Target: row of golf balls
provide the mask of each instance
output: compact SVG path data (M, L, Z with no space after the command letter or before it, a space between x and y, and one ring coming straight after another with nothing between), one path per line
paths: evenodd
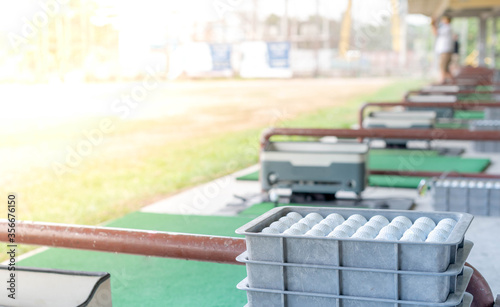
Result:
M262 230L262 233L273 234L280 234L294 236L299 236L301 235L319 237L348 238L370 239L394 241L398 240L412 242L445 242L451 233L457 222L449 217L441 220L436 224L433 220L427 217L420 217L413 222L408 218L404 216L397 216L390 221L385 217L381 215L377 215L372 217L368 220L363 216L359 214L350 215L346 220L341 214L333 213L325 217L317 213L310 213L303 217L302 215L296 212L290 212Z

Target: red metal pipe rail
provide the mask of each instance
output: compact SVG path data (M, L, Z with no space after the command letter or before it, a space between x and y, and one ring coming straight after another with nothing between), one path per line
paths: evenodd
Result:
M359 121L360 129L363 129L363 123L365 110L369 107L379 106L380 107L394 107L398 106L405 107L432 108L451 108L455 110L466 110L483 109L488 107L495 108L500 108L500 102L481 102L469 103L465 102L449 103L427 102L423 103L409 102L369 102L362 105L359 110L359 115L358 119Z
M16 234L16 244L24 244L67 248L108 252L174 258L222 263L241 264L234 259L246 250L245 239L239 238L178 233L125 229L87 226L18 221L15 226ZM0 229L6 230L8 226L8 220L0 220ZM0 241L8 242L7 231L3 231L4 235L0 236Z
M262 133L260 141L261 146L265 146L271 137L276 135L289 136L296 136L319 137L332 136L340 138L377 138L388 139L395 138L427 140L469 140L496 141L500 141L500 131L473 131L462 129L375 129L324 129L302 128L269 128Z
M479 94L500 94L500 90L493 90L489 91L485 90L480 91L474 90L469 90L449 91L438 91L432 92L434 91L417 90L407 91L406 97L407 97L412 94L429 95L435 95L439 94L446 95L457 95L464 94L462 95Z
M493 307L494 303L494 297L491 289L487 282L479 271L476 270L473 266L466 262L465 265L473 269L473 274L466 290L466 292L472 294L474 298L471 307Z

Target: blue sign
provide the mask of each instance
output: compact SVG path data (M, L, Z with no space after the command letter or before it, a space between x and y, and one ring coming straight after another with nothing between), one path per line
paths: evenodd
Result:
M285 69L290 68L290 62L289 55L291 46L289 42L267 42L268 56L268 63L270 68L283 68Z
M210 44L210 48L213 66L212 70L216 71L231 70L231 45L227 44Z

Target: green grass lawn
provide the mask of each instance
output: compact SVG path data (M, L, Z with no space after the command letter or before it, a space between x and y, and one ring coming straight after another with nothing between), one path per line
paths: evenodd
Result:
M94 154L83 160L76 172L57 176L43 168L32 167L26 174L12 178L11 185L19 195L19 219L28 220L96 225L122 216L182 189L206 182L258 162L259 135L265 126L239 131L232 131L204 136L195 136L187 140L172 140L167 144L155 141L151 132L165 123L160 120L134 122L130 121L117 124L116 131L105 141L115 144L112 151L106 146L96 148ZM405 92L417 88L426 82L419 80L408 80L395 82L370 95L356 96L339 106L319 110L278 122L278 126L291 127L346 128L356 122L358 108L364 101L399 101ZM122 137L134 135L141 143L129 151L131 145L123 142ZM32 248L28 246L21 246L21 253ZM123 146L123 151L118 145Z

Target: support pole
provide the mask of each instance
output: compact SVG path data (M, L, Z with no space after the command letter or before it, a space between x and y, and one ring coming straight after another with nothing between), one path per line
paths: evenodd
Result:
M478 51L479 53L478 58L478 62L479 66L485 66L485 59L487 55L486 52L486 40L487 20L484 16L480 16L479 23L479 30L478 47Z

